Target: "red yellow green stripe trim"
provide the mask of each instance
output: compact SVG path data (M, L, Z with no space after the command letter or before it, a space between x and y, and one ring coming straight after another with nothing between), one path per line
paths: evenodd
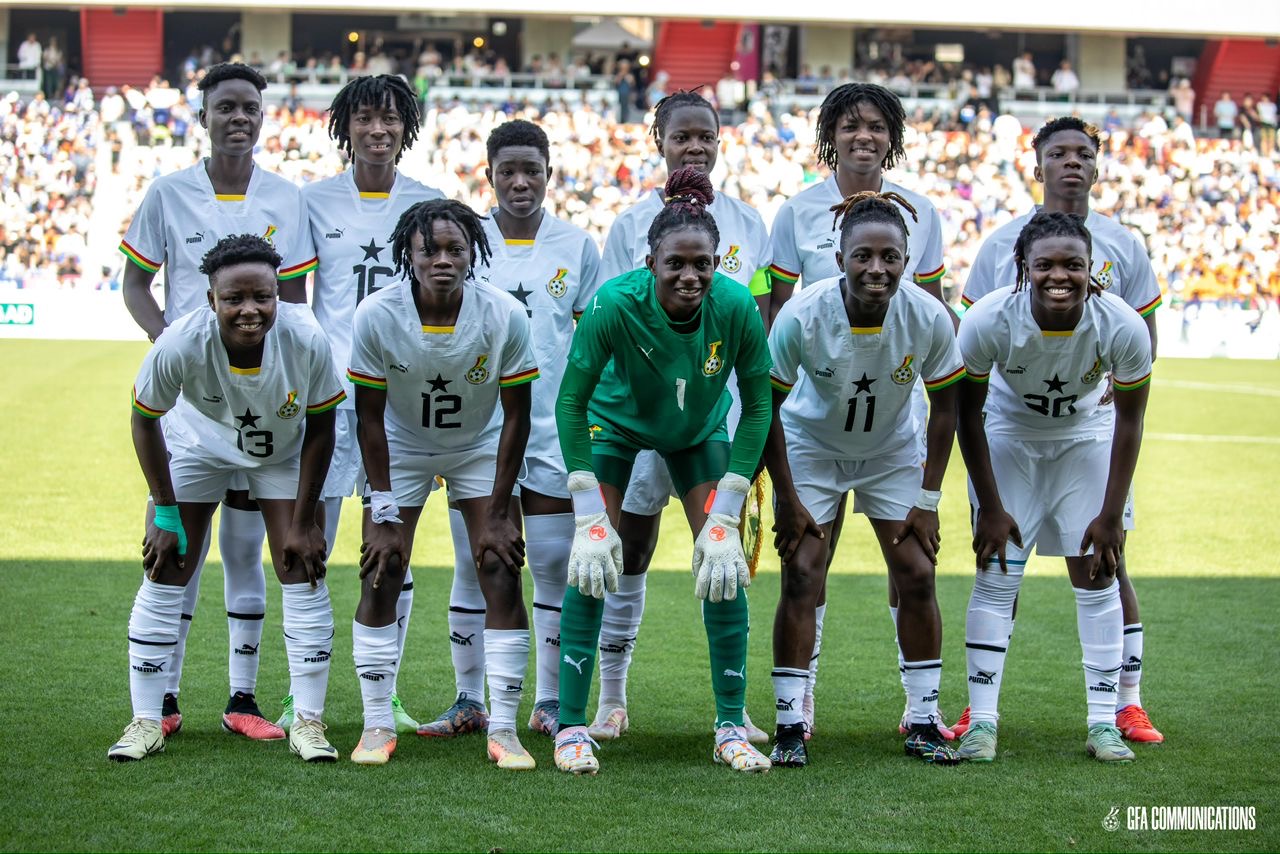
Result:
M971 298L966 294L962 294L961 299L961 303L966 309L971 307L975 302L975 300Z
M280 269L277 274L278 279L285 280L298 277L314 271L318 268L318 257L313 257L312 259L297 265Z
M770 384L774 390L785 394L790 392L795 385L786 383L774 376L770 374Z
M1141 387L1149 383L1151 379L1151 372L1135 381L1123 382L1118 379L1113 378L1113 382L1114 388L1118 391L1130 391Z
M1147 317L1159 307L1162 305L1162 295L1157 295L1153 300L1144 306L1136 309L1140 316Z
M506 377L500 377L499 382L499 388L508 388L528 383L540 377L539 369L535 367L528 370Z
M797 282L800 276L798 273L793 273L781 267L776 264L772 264L768 269L769 274L775 278L790 284Z
M917 272L913 276L915 283L919 285L930 284L940 281L946 273L945 263L933 271L926 273Z
M132 409L147 418L156 419L164 415L166 411L151 408L142 403L136 398L136 386L132 391Z
M122 239L119 249L130 260L143 270L149 273L156 273L160 268L160 262L152 261L145 256Z
M348 368L347 374L347 378L354 384L377 390L387 390L387 383L386 379L363 374Z
M309 415L321 414L333 409L346 399L346 392L340 389L337 394L326 400L314 405L308 405L305 412Z
M984 373L976 373L971 370L965 369L964 378L974 382L983 383L989 382L990 372Z
M936 380L925 380L924 384L927 391L935 391L943 389L957 382L965 377L967 372L963 365L961 366L952 373Z

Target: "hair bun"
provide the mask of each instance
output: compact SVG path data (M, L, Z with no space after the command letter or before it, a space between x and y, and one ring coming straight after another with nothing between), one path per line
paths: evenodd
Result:
M679 202L691 203L705 208L713 202L715 195L711 182L707 175L693 167L681 167L670 174L664 188L666 204L671 204Z

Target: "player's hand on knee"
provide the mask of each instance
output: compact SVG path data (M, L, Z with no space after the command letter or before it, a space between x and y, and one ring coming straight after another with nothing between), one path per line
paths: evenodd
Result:
M1114 577L1123 552L1124 542L1123 524L1120 517L1110 518L1100 515L1091 521L1085 532L1080 545L1080 555L1084 557L1091 547L1094 551L1093 560L1088 563L1090 580L1095 579L1100 572L1106 577Z
M927 557L933 565L937 566L937 556L940 549L940 524L937 512L913 506L892 541L894 545L900 544L910 537L915 537Z
M147 526L143 544L143 564L146 575L153 582L158 581L162 575L178 575L185 567L185 558L188 542L176 505L156 505L153 520Z
M360 569L359 576L362 580L372 574L372 588L378 589L388 574L408 565L409 558L405 542L403 523L385 522L366 526L367 534L361 545Z
M576 471L569 474L568 485L575 512L575 533L569 557L567 583L584 595L599 599L604 598L605 592L616 592L623 564L621 539L609 520L598 480L591 472Z
M1020 549L1024 546L1016 521L1004 510L990 511L979 509L974 533L973 546L977 559L977 568L983 571L992 557L997 557L1001 572L1007 574L1006 548L1008 541L1013 541Z
M708 517L695 542L692 568L695 580L695 594L698 598L716 602L735 599L739 587L745 588L750 585L750 575L738 530L742 508L751 483L739 475L731 472L725 474L710 497Z
M486 552L492 554L512 573L518 575L524 563L525 551L525 544L519 530L504 513L498 513L491 516L478 534L473 551L476 556L476 568L480 568Z
M323 530L312 521L308 523L294 521L287 531L282 550L285 571L288 572L298 566L302 567L311 586L315 587L326 574L326 546Z
M784 500L779 498L775 506L775 522L772 529L775 533L774 546L784 565L791 560L804 537L809 536L819 539L825 539L825 532L813 519L807 510L798 500Z

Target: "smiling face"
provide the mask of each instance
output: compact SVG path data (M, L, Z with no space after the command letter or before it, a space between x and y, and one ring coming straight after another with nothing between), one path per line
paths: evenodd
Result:
M486 170L486 176L493 187L501 210L514 218L523 219L533 215L540 210L544 201L551 170L539 149L533 146L509 145L498 150L492 164Z
M688 227L666 233L659 242L653 253L646 258L646 265L655 277L657 299L668 316L677 321L690 319L696 314L711 285L714 272L721 260L715 253L716 247L708 233L701 228Z
M1088 294L1091 261L1089 247L1082 238L1071 236L1046 236L1036 240L1028 247L1025 260L1026 272L1030 282L1033 313L1044 316L1064 317L1078 313L1082 308Z
M459 225L447 220L437 219L430 222L431 233L428 239L420 232L414 232L410 238L412 272L417 285L434 294L447 294L462 286L469 273L472 256L470 242Z
M906 242L901 228L890 223L871 221L853 225L842 240L841 249L837 254L837 264L845 274L846 303L858 308L858 314L875 315L884 311L893 295L897 292L907 261Z
M354 159L372 166L384 166L395 162L403 143L404 131L403 117L389 102L380 106L361 103L351 115L348 125L348 131Z
M241 352L258 348L275 321L277 310L277 271L269 265L261 262L246 262L221 267L210 278L209 303L216 315L222 340L228 351Z
M1087 197L1097 177L1097 149L1089 136L1079 130L1062 130L1050 136L1041 147L1034 173L1035 179L1044 183L1047 196L1069 200Z
M668 119L658 146L659 153L664 157L669 174L682 167L694 167L704 174L710 174L715 165L718 155L718 119L708 107L700 105L684 105L674 109Z
M215 153L232 156L250 156L258 140L263 121L261 94L251 82L241 79L229 79L221 82L205 92L203 105L199 114L200 124L208 130L211 147Z
M834 145L839 161L840 168L852 174L862 175L879 174L891 146L890 130L884 114L875 106L867 102L860 102L837 123L834 134Z

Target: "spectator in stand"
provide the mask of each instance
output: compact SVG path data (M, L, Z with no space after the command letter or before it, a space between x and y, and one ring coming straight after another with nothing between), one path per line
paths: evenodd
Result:
M1232 99L1229 92L1224 91L1214 106L1214 114L1220 138L1226 139L1238 139L1237 127L1239 112L1238 106Z
M38 79L42 66L43 48L34 32L30 32L25 40L18 46L17 53L18 67L23 76L32 79Z
M1257 142L1257 136L1260 123L1260 119L1252 93L1246 93L1241 103L1238 121L1243 133L1244 144L1248 147L1254 147Z
M1274 154L1275 147L1277 124L1277 105L1265 91L1257 102L1258 124L1258 147L1262 156L1269 158Z
M1190 124L1194 124L1194 116L1195 92L1189 79L1181 78L1171 85L1170 93L1173 100L1175 111Z
M626 125L632 121L632 103L635 91L635 78L631 70L631 62L627 59L620 59L613 76L613 84L618 103L618 122Z
M1031 51L1026 51L1013 61L1013 88L1020 90L1034 89L1037 84L1037 74Z
M41 60L42 71L41 80L41 87L47 100L51 102L57 102L61 100L63 95L63 86L66 69L65 58L56 38L51 37L48 44L44 49Z
M1051 77L1051 84L1055 92L1068 95L1072 95L1080 89L1080 82L1069 60L1063 59Z

